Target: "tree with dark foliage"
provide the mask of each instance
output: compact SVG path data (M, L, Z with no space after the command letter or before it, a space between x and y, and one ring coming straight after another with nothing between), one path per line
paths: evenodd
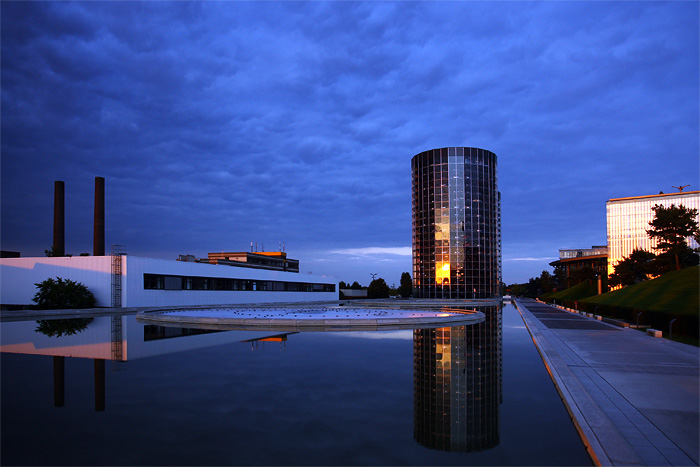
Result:
M36 284L38 290L33 299L39 309L56 309L79 308L90 308L96 306L96 299L86 286L81 283L58 277L55 280L51 278Z
M401 297L407 298L412 295L412 280L410 274L407 272L402 272L400 280L400 286L398 292Z
M614 266L614 273L609 276L609 286L615 287L619 285L624 286L632 285L647 280L650 275L654 274L656 257L653 253L640 249L635 249L628 257L621 260L618 264Z
M390 290L384 279L378 278L372 281L369 286L367 290L367 299L388 298L390 294L389 293Z
M568 286L570 287L578 284L585 281L594 281L597 277L597 273L592 267L588 266L584 266L582 267L571 271L568 278Z
M668 207L657 205L651 207L655 214L654 219L649 222L650 229L646 230L648 236L652 239L657 239L659 244L653 248L674 258L676 270L681 270L681 257L687 257L692 250L686 242L687 237L692 237L696 238L700 235L697 218L698 214L698 209L688 209L682 205L676 206L673 204Z

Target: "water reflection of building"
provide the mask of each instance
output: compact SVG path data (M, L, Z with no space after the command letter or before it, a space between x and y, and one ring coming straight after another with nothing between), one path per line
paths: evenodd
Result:
M282 337L272 332L254 331L216 331L200 329L146 325L136 321L135 314L117 314L86 319L30 320L25 321L3 322L0 328L0 353L53 356L54 405L62 408L65 404L66 358L93 359L94 375L95 411L105 411L106 362L111 361L111 371L123 370L127 361L224 344L269 339L281 341Z
M262 350L265 350L265 343L270 342L279 343L279 349L286 352L286 344L289 335L297 333L295 332L291 332L267 337L251 339L242 342L251 342L251 351L257 351L261 348L260 345L262 342Z
M500 306L478 308L487 315L485 321L475 325L414 330L413 336L414 374L414 439L423 446L434 449L459 452L477 451L491 448L499 444L499 408L502 398L502 367L501 315Z

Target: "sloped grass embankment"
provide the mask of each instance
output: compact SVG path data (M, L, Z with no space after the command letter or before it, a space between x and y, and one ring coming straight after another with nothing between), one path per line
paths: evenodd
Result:
M555 299L557 303L562 303L562 300L580 300L597 294L597 284L593 281L585 281L558 292L546 294L540 297L540 298L550 302Z
M573 291L568 295L576 296L572 298L561 297L565 306L574 307L574 301L577 301L578 309L584 311L621 319L634 323L638 313L642 313L639 318L640 324L647 324L656 329L662 330L666 335L671 319L677 319L673 324L673 333L687 336L696 339L698 338L700 323L700 265L676 271L669 272L658 278L599 295L580 297L584 290L575 291L576 286L561 292ZM547 302L557 298L557 303L561 303L554 294L547 297Z

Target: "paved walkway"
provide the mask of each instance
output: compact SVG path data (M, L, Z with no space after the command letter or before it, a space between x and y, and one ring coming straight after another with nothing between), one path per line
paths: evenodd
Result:
M594 462L599 465L698 465L700 458L700 383L699 376L700 350L695 347L649 336L637 330L620 328L572 313L530 299L519 299L515 302Z

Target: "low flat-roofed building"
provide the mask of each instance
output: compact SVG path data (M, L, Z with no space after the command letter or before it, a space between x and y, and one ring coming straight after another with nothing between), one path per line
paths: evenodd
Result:
M197 260L202 263L217 264L242 267L294 272L299 273L299 261L294 259L288 258L286 252L222 252L218 253L208 253L208 258Z
M589 267L594 270L596 274L607 275L608 246L592 246L591 248L581 249L559 249L559 260L549 263L550 266L563 268L567 281L567 287L575 284L568 284L568 280L574 271L579 270L585 267Z
M660 205L667 207L673 205L700 210L700 191L690 191L665 194L609 199L606 204L607 218L608 264L608 275L612 274L616 265L623 259L627 257L637 248L651 252L655 252L654 247L658 244L657 240L651 240L646 232L649 228L649 224L654 218L653 206ZM688 243L691 248L698 248L698 244L694 239L689 238Z
M363 288L361 289L339 289L343 296L343 299L367 299L367 288Z
M35 284L50 278L60 277L83 283L96 297L98 307L133 307L211 305L258 303L334 301L338 299L338 282L335 278L277 270L240 267L227 267L198 262L157 259L123 255L108 256L0 258L0 305L31 305L33 296L37 291Z

